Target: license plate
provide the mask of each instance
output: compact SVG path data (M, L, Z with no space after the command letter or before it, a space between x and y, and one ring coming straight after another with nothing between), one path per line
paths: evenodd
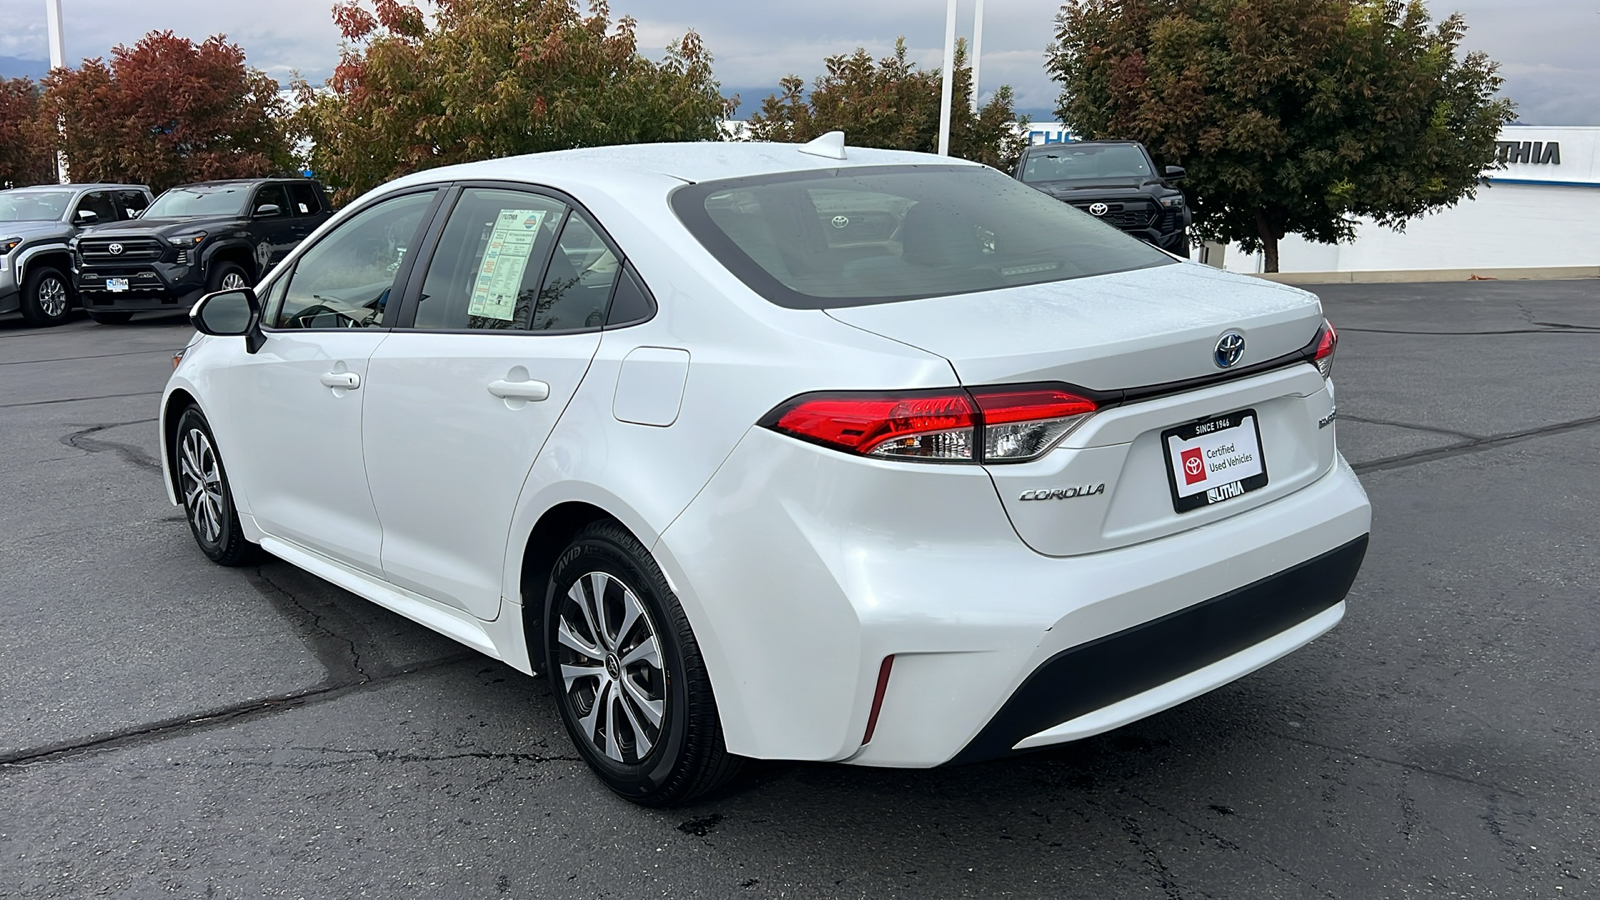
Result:
M1226 501L1263 487L1269 482L1261 444L1258 416L1252 408L1183 425L1163 432L1162 440L1168 455L1167 470L1175 511L1180 513Z
M106 280L106 290L110 292L124 292L129 290L129 279L125 278L110 278Z

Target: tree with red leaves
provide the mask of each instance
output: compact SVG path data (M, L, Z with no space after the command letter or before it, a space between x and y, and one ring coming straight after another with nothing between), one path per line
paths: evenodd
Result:
M198 45L169 31L151 32L130 48L118 45L108 66L101 58L86 60L78 70L56 69L46 78L41 115L46 122L61 122L60 140L73 180L142 183L159 192L180 183L219 178L254 177L290 170L292 161L283 126L285 113L276 80L246 67L243 49L217 35Z
M0 188L23 186L55 181L55 177L50 140L47 133L41 133L38 118L40 88L28 78L0 79Z
M669 47L662 62L653 62L638 54L633 18L612 19L605 1L595 0L584 16L570 0L437 0L431 23L417 6L397 0L373 0L371 12L361 0L340 0L333 13L346 41L342 58L324 92L300 83L299 131L312 141L311 168L348 198L399 175L436 166L533 152L622 143L715 139L736 101L724 101L711 72L711 56L693 31Z

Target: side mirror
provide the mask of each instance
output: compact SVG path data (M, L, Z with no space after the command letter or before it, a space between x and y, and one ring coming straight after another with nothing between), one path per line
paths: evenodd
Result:
M190 319L195 328L203 334L218 336L245 336L247 352L255 354L267 340L260 326L261 304L252 288L242 288L211 293L201 298L190 311Z
M281 208L278 204L267 203L257 207L254 213L254 217L275 217L281 215Z
M1175 166L1166 166L1164 170L1164 175L1166 180L1176 181L1186 178L1186 168Z
M81 209L76 212L75 217L76 221L82 223L90 223L95 222L98 218L98 214L91 210L85 209Z

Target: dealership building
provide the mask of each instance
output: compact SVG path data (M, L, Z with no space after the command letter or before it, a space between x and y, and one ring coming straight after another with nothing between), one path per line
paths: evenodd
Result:
M1501 277L1517 274L1499 270L1530 268L1557 269L1600 267L1600 127L1538 126L1507 126L1500 135L1499 156L1505 166L1484 172L1490 181L1478 189L1476 197L1408 222L1402 233L1365 221L1358 226L1355 241L1336 245L1312 243L1292 234L1279 243L1281 273L1343 273L1448 270L1493 271ZM1232 271L1254 273L1262 271L1261 254L1245 254L1234 246L1210 245L1198 251L1199 258ZM1071 139L1059 125L1034 125L1029 138L1036 144Z

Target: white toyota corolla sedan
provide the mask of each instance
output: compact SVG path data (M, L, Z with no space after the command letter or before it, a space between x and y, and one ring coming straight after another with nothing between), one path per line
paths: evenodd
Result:
M212 293L191 312L198 330L165 390L160 417L169 490L210 559L237 566L260 549L525 672L545 671L575 746L609 787L642 804L678 803L725 782L743 757L919 768L986 759L1103 733L1232 681L1302 646L1337 624L1366 547L1371 508L1335 444L1334 336L1313 294L1180 261L992 169L942 157L848 148L836 134L808 145L684 144L575 150L437 169L399 179L349 204L252 290Z

